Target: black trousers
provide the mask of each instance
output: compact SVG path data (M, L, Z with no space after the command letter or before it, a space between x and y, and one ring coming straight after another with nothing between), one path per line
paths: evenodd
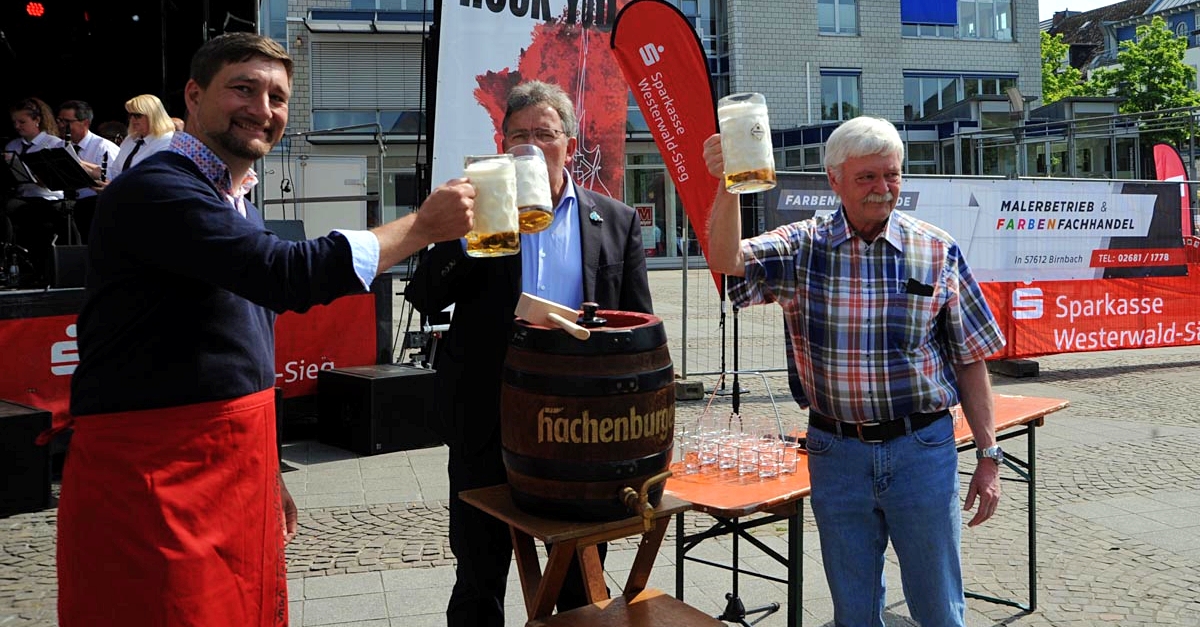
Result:
M504 627L504 600L509 569L512 559L511 538L506 524L460 500L457 496L460 491L502 484L507 481L501 457L498 434L481 448L451 444L448 465L450 496L450 544L457 561L456 579L446 613L448 627ZM572 559L557 604L559 613L588 604L578 559ZM607 552L607 543L597 545L602 564Z
M87 244L89 240L90 229L94 215L98 196L90 196L75 200L72 212L74 227L75 227L74 242L80 244ZM59 245L66 244L68 240L63 239L60 235Z

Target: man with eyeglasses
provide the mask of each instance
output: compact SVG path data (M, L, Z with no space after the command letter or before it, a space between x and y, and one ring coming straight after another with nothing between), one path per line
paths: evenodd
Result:
M87 102L79 100L68 100L60 105L57 116L58 127L63 138L67 143L67 149L78 158L80 164L92 177L98 183L104 183L107 178L108 165L115 161L120 148L115 144L91 132L90 127L94 117L93 110ZM81 237L82 243L86 243L95 207L97 192L94 188L85 187L77 190L73 213L74 221Z
M502 125L504 151L521 144L531 143L542 149L548 168L554 211L553 221L545 231L521 236L521 255L490 258L467 258L463 241L437 243L418 267L405 295L424 314L434 314L454 303L453 319L434 361L440 436L449 445L450 544L457 561L456 582L446 611L449 627L504 626L504 597L512 550L508 526L462 502L457 496L460 491L506 483L499 433L501 373L518 299L522 290L578 310L585 301L597 302L601 309L652 312L639 219L632 207L574 184L568 169L577 147L577 119L572 101L560 87L535 80L518 85L510 92ZM558 601L559 612L587 604L577 560L573 560ZM598 546L602 560L607 546Z

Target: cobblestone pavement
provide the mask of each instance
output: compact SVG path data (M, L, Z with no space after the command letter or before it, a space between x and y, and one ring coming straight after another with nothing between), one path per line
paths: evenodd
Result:
M971 605L996 625L1079 626L1200 625L1200 387L1200 347L1054 356L1039 359L1041 375L1030 379L995 378L996 392L1070 398L1072 407L1049 418L1038 434L1039 608L1030 615L1002 605ZM300 535L289 548L289 578L310 578L346 573L431 567L453 563L446 538L447 507L444 501L303 510ZM0 518L0 627L54 625L54 510ZM969 589L1023 599L1029 595L1024 547L1024 486L1006 486L1003 512L978 531L964 530L964 563ZM747 379L742 412L769 411L770 403L755 379ZM705 407L705 402L679 402L678 421L693 420ZM1099 504L1128 511L1128 520L1099 514ZM795 421L801 412L779 398L785 421ZM705 516L688 514L688 524L697 530L709 521ZM758 527L758 534L783 534L782 526ZM770 379L777 396L787 387L780 377ZM1192 520L1193 527L1176 520L1154 520L1168 515ZM632 548L634 539L617 542L614 549ZM1013 443L1012 452L1021 455L1023 447ZM673 525L665 545L673 546ZM813 531L810 515L804 529Z

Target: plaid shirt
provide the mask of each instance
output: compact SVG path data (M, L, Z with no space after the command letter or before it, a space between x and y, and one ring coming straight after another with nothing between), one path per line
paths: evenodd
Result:
M979 361L1004 346L1005 340L957 244L946 232L894 210L885 231L869 245L857 236L847 222L842 209L828 216L788 224L741 243L746 262L745 277L733 279L728 296L737 307L775 302L782 306L795 356L795 364L804 397L796 400L823 414L847 422L881 422L948 408L959 402L954 367Z

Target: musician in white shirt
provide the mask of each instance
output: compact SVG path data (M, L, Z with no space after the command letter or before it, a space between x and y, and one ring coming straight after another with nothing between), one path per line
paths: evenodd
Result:
M121 172L135 166L150 155L165 148L170 144L174 131L174 126L161 101L155 95L145 94L134 97L124 104L129 117L129 122L127 136L122 143L113 167L109 171L109 180L116 178Z
M9 114L18 137L8 143L4 149L6 162L11 160L11 155L20 155L63 146L64 142L58 136L58 128L51 109L46 103L36 98L29 98L17 102L9 108ZM35 183L24 183L18 186L14 200L40 198L51 201L63 199L63 192L49 190Z
M18 185L13 196L4 203L4 210L0 218L0 242L13 243L26 250L31 261L38 264L33 273L27 273L22 279L30 284L37 284L41 279L35 275L42 270L40 260L47 259L51 241L62 215L55 209L63 197L62 191L53 191L35 182L25 182ZM9 167L14 156L26 155L47 149L61 147L65 143L57 136L58 129L52 108L38 98L29 98L17 102L8 109L17 138L5 145L3 167Z
M59 106L57 122L67 143L67 150L76 156L84 170L99 184L108 181L108 170L115 161L119 152L118 145L91 132L90 128L94 115L91 106L86 102L78 100L69 100ZM95 206L96 186L77 189L75 193L75 200L72 215L82 243L86 243Z

